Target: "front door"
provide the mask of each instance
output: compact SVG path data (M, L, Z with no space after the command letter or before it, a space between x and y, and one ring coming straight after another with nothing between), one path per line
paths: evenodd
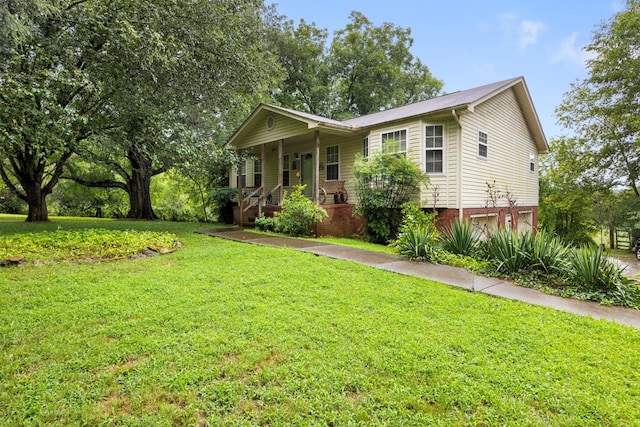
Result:
M301 153L301 158L300 179L301 185L306 185L306 186L303 192L308 198L313 198L314 190L315 186L314 173L314 162L312 153Z

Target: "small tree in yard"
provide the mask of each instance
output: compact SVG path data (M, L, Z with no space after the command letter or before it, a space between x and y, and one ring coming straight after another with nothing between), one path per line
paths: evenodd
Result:
M420 169L418 165L401 154L393 153L389 150L375 153L369 157L358 157L355 162L354 169L357 203L356 212L367 220L366 231L369 241L377 243L386 243L396 237L400 223L402 219L401 206L410 200L422 184L428 184L428 177Z

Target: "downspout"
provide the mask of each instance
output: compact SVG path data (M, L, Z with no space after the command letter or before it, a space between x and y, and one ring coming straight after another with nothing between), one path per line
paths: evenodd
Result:
M463 166L462 155L463 152L462 147L462 127L460 119L457 114L455 109L452 109L452 115L454 119L458 125L458 137L457 174L457 181L456 183L458 195L457 200L457 206L459 213L459 219L462 223L463 217L463 205L462 201L463 195L462 186L463 182L462 177L462 164Z

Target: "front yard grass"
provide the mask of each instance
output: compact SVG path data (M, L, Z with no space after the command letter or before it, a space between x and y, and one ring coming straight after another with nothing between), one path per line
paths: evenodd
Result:
M75 227L164 231L175 233L184 245L180 251L162 257L91 264L45 264L0 270L0 425L349 425L639 425L640 414L640 330L457 289L352 263L281 248L271 248L232 242L192 233L203 224L55 219L49 224L24 224L22 218L0 217L0 235Z

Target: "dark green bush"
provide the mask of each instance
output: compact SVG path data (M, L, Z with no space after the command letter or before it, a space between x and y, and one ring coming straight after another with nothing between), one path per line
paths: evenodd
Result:
M272 231L270 232L276 231L277 227L277 219L273 217L267 217L263 214L255 219L255 229L262 231Z
M281 212L276 212L276 231L282 233L294 236L310 236L314 234L315 225L328 216L327 212L307 198L302 192L305 186L296 186L295 190L288 194L285 190Z
M232 200L238 195L238 190L230 187L221 187L213 189L211 196L215 204L218 222L229 224L233 224L233 207L236 203Z
M402 219L401 206L410 200L412 196L417 192L421 184L425 183L429 180L417 164L404 156L396 153L378 152L368 157L358 157L355 162L354 169L357 202L356 213L364 217L367 221L365 230L368 240L375 243L386 243L394 239L398 234L398 230Z

